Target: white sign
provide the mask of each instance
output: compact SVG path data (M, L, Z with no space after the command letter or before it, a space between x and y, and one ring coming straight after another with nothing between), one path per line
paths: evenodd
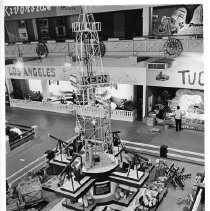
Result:
M147 85L151 86L172 87L179 88L198 89L203 90L204 88L204 69L203 54L199 53L191 53L181 54L179 57L175 58L171 65L171 67L165 70L148 70L147 73Z
M168 87L183 88L195 89L199 89L203 90L204 88L204 71L183 70L173 71L168 70L162 71L161 75L160 72L160 71L155 70L151 70L147 72L147 85L152 86Z
M23 68L18 68L14 65L7 65L5 74L6 78L23 79L39 79L52 80L71 81L72 79L72 75L76 75L77 70L75 66L71 66L71 68L66 68L63 66L27 66ZM109 75L110 77L109 81L113 84L121 84L142 85L146 85L146 68L140 67L104 67L104 74Z
M7 67L6 65L6 70L5 74L6 78L23 79L36 79L43 80L41 79L50 80L58 80L69 81L70 79L70 72L72 71L67 71L65 67L61 66L27 66L23 68L18 68L14 65L8 65Z

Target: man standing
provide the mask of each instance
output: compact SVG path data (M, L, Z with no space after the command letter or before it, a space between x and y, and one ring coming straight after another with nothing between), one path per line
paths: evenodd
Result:
M183 129L181 127L182 123L181 125L182 121L182 113L180 109L180 106L177 106L177 110L175 112L175 119L176 127L176 131L181 130Z

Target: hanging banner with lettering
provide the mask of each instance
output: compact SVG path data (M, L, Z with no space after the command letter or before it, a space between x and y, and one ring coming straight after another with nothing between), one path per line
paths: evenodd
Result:
M165 70L148 70L147 73L147 85L150 86L172 87L179 88L186 88L204 90L204 67L201 55L197 55L197 58L195 55L191 57L189 56L183 56L176 58L176 60L172 62L172 63L171 67Z
M14 20L21 20L37 18L53 17L58 16L64 16L80 14L81 12L81 6L56 6L58 7L52 6L53 7L49 6L6 6L5 9L5 21Z
M71 75L75 75L78 71L76 67L72 65L71 68L66 68L63 66L33 66L29 64L25 64L25 67L21 69L17 68L15 64L11 65L7 65L5 69L5 78L24 79L36 79L43 80L43 79L50 80L72 81L74 84L75 82ZM80 85L87 86L97 84L103 84L101 85L110 84L121 84L142 85L146 85L146 67L104 67L104 75L102 76L98 75L97 77L87 77L82 79L82 84ZM98 72L101 74L101 71Z
M152 33L154 36L161 35L165 36L172 35L188 35L203 34L203 6L201 5L182 5L181 7L177 6L159 7L153 8L152 25Z
M55 80L70 81L72 76L72 72L74 72L70 69L67 69L63 66L26 66L23 68L17 68L16 65L7 65L6 68L5 74L6 78L21 79L35 79L44 80L42 79L49 80Z
M56 15L59 16L63 16L72 15L81 14L82 10L81 6L59 6L61 7L56 7Z
M6 6L5 9L5 21L14 20L20 20L37 18L50 17L56 16L56 7L46 6Z

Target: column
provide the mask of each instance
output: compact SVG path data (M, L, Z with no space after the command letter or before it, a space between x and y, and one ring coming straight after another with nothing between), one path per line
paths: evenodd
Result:
M42 89L43 93L43 101L46 102L48 98L49 100L50 97L49 87L48 84L48 80L41 80Z
M143 99L142 112L142 121L144 118L145 115L146 117L146 108L147 102L146 104L147 100L146 96L147 98L146 93L147 88L146 85L143 85Z
M152 18L153 8L146 6L148 7L144 7L143 10L143 36L149 36L151 31L153 30L151 30L152 24Z
M38 40L38 33L37 28L36 19L32 19L33 28L34 32L35 40Z
M10 96L10 94L13 90L12 82L10 78L7 78L5 79L8 92L9 96Z

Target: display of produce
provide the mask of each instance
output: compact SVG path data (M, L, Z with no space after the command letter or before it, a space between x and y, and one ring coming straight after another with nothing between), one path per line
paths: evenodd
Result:
M139 199L140 206L141 204L144 207L151 208L157 206L158 202L158 192L156 191L151 190L144 188L142 188L142 195Z
M184 115L183 116L183 122L189 123L200 124L204 124L204 92L195 90L181 89L176 92L176 96L170 101L169 102L169 107L174 111L179 104L180 108Z

